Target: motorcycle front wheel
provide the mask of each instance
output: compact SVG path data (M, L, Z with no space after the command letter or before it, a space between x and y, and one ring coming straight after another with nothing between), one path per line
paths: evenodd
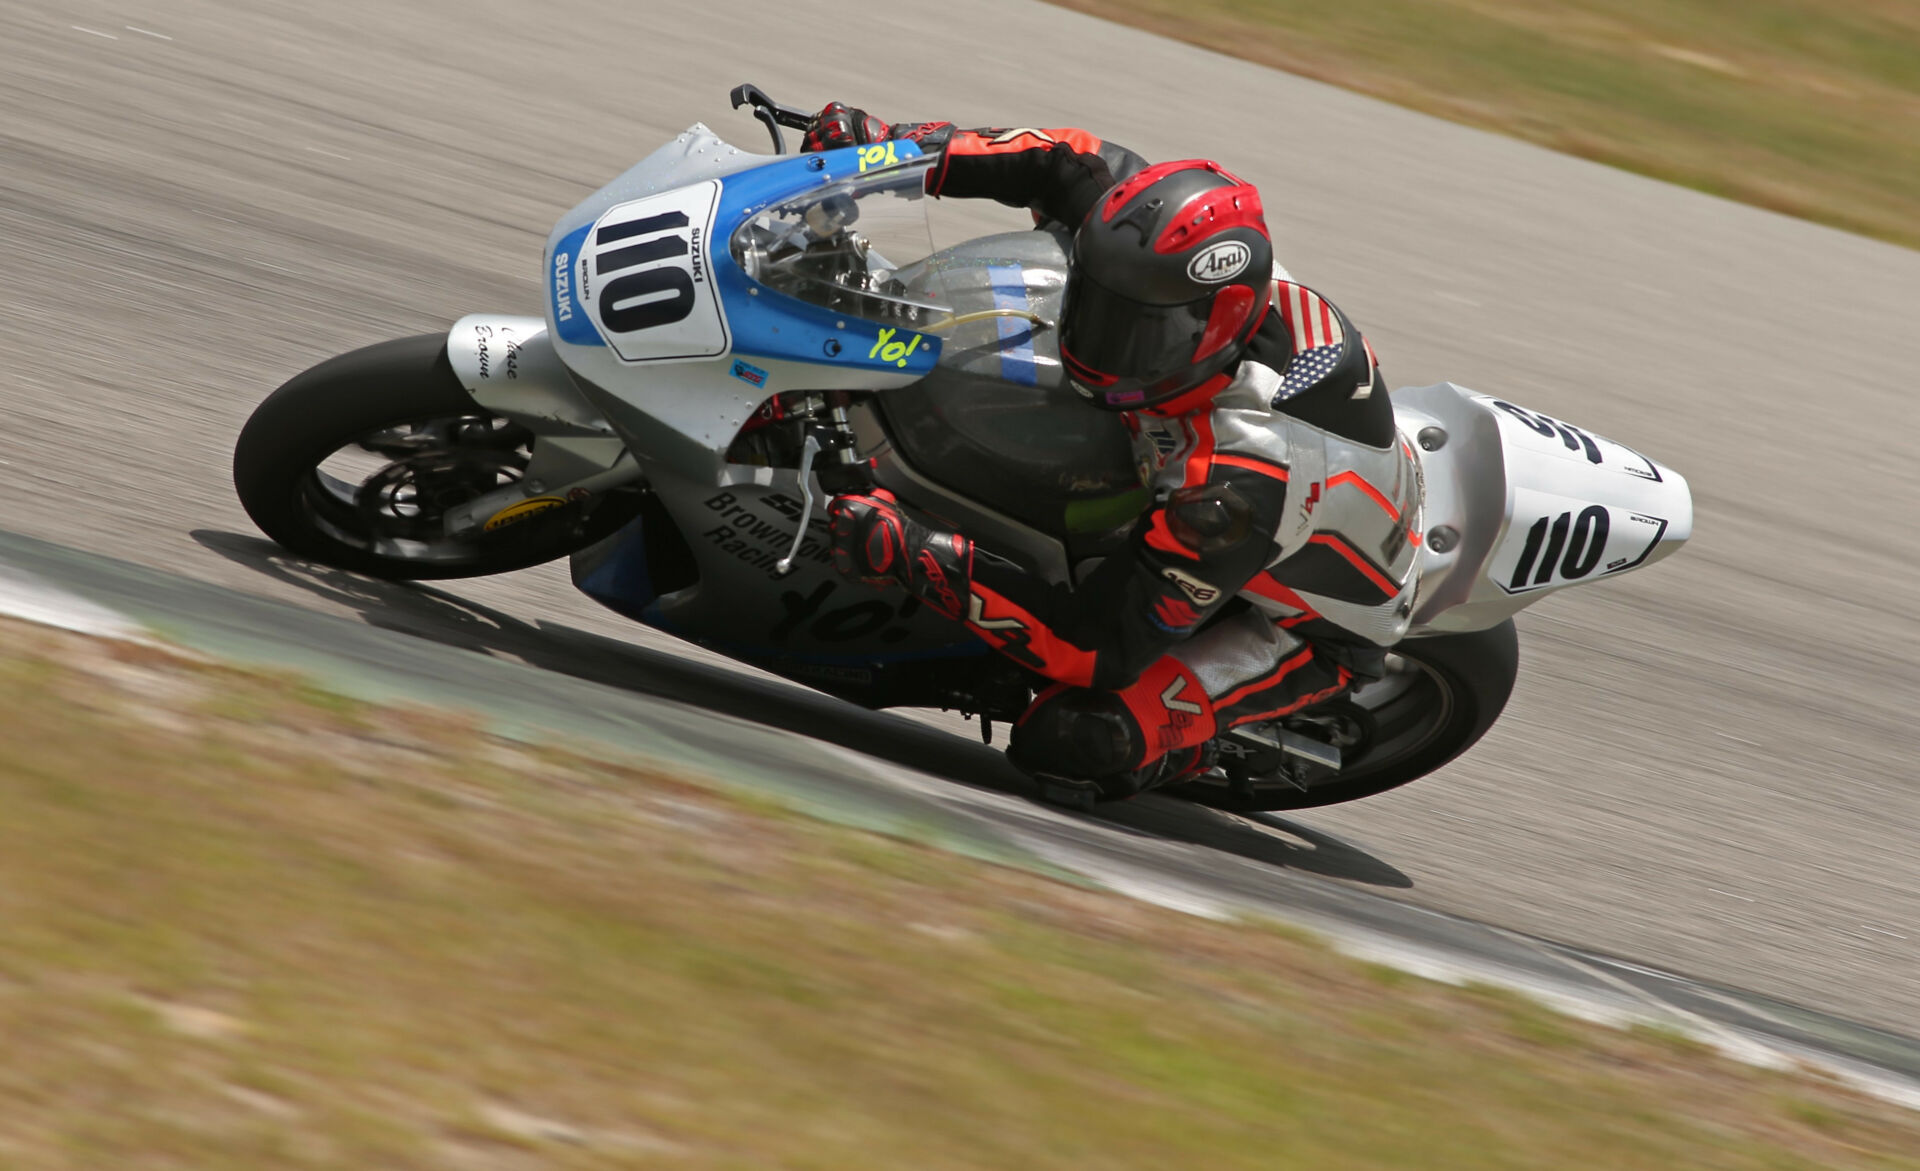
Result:
M1468 749L1490 729L1511 695L1518 668L1517 634L1510 619L1488 630L1408 639L1393 648L1386 677L1300 716L1343 748L1340 771L1302 786L1282 775L1252 778L1250 784L1236 785L1217 775L1166 788L1167 795L1234 812L1293 810L1342 803L1376 795L1429 774Z
M493 529L453 535L445 530L448 511L523 478L535 436L524 428L481 409L461 385L446 356L444 334L428 334L381 343L329 359L288 381L258 406L236 441L233 472L237 494L250 517L268 537L299 556L339 568L399 580L448 579L508 572L554 560L611 534L638 513L639 495L631 489L533 514Z

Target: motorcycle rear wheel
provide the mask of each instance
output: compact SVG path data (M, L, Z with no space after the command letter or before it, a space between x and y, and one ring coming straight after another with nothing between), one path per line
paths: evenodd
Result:
M1367 742L1343 761L1340 771L1302 789L1280 778L1254 778L1251 793L1218 779L1189 782L1162 790L1168 795L1233 812L1292 810L1342 803L1376 795L1430 774L1468 749L1491 728L1511 694L1518 668L1517 632L1510 619L1488 630L1407 640L1393 648L1390 676L1335 703L1361 707L1368 726Z
M233 473L236 490L248 514L268 537L297 555L335 567L389 579L418 580L480 576L527 568L565 555L611 534L638 513L638 492L619 492L529 516L505 527L454 537L444 531L445 512L522 477L530 454L532 434L478 406L459 382L446 356L444 334L428 334L385 342L331 358L293 378L256 407L236 442Z

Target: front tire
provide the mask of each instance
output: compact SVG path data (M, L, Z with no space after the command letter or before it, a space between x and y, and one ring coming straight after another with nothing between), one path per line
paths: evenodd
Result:
M1435 771L1471 747L1491 728L1510 696L1518 669L1518 641L1512 620L1483 631L1408 639L1392 649L1389 676L1328 705L1301 714L1311 719L1318 709L1365 729L1362 742L1345 754L1340 771L1303 789L1281 779L1256 777L1249 792L1222 781L1200 780L1164 789L1168 795L1235 812L1303 809L1357 800L1403 785ZM1359 708L1346 717L1341 712L1346 708Z
M478 406L460 383L446 355L444 334L429 334L386 342L331 358L288 381L255 409L235 444L234 481L241 503L263 532L292 553L336 567L390 579L440 579L479 576L525 568L558 558L612 533L637 513L637 492L614 492L585 504L567 504L497 529L453 537L444 532L446 512L523 477L535 436Z

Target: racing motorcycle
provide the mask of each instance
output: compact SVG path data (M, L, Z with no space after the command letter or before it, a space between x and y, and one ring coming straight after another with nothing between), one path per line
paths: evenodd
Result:
M804 128L809 116L744 85L731 94L768 128L773 154L742 152L697 123L561 217L544 248L544 316L467 315L443 333L389 341L330 359L290 380L258 406L236 442L237 493L259 528L291 552L333 566L391 579L441 579L503 573L569 555L577 588L629 618L864 706L940 706L991 721L1016 719L1043 681L909 596L843 580L832 570L822 502L827 495L878 486L1048 580L1073 584L1118 549L1151 496L1121 417L1087 408L1063 382L1054 333L1067 281L1068 234L1030 227L934 249L924 202L930 158L908 140L791 156L780 130ZM1420 557L1408 636L1394 647L1384 678L1270 724L1239 727L1217 739L1219 766L1164 792L1232 810L1303 808L1366 797L1436 770L1482 737L1506 704L1518 666L1513 614L1557 589L1610 579L1666 557L1691 535L1691 497L1684 478L1632 449L1526 407L1448 383L1393 392L1398 427L1420 464L1420 492L1401 529Z

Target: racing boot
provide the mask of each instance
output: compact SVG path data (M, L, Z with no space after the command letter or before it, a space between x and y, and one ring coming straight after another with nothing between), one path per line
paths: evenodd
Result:
M1197 684L1176 661L1166 657L1129 688L1116 692L1057 686L1042 693L1014 727L1007 752L1009 759L1038 781L1043 799L1084 809L1099 801L1121 800L1203 771L1213 765L1211 738L1215 729L1209 705ZM1184 701L1189 692L1199 698L1199 704ZM1151 730L1143 726L1143 714L1153 722Z

